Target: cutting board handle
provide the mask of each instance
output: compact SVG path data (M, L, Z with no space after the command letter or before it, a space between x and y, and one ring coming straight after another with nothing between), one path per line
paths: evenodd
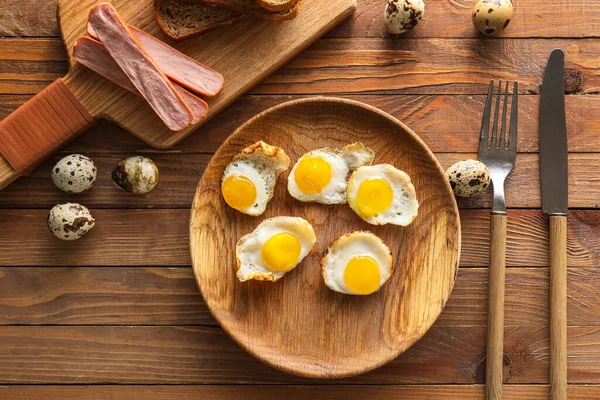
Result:
M0 161L0 190L21 175L28 175L46 158L84 131L94 125L96 121L83 106L63 81L59 78L11 114L0 123L0 153L2 157Z

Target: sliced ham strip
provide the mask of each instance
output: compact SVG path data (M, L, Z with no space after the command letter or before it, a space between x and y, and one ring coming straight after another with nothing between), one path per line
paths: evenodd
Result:
M80 37L75 44L73 51L74 58L83 65L120 86L140 96L142 96L119 66L113 59L101 43L93 39L86 37ZM193 118L192 123L195 124L205 117L208 111L208 105L202 100L175 83L175 88L186 103L193 112Z
M89 17L89 22L107 51L136 88L170 130L179 131L192 124L193 113L178 93L174 86L135 37L129 28L121 19L114 8L109 3L102 3L92 8Z
M134 27L128 26L134 35L154 60L161 70L172 80L191 91L207 97L213 97L219 93L223 87L224 83L224 79L221 74L200 63L196 60L187 56L174 48L151 35ZM98 39L97 34L89 22L87 25L87 32L93 38Z

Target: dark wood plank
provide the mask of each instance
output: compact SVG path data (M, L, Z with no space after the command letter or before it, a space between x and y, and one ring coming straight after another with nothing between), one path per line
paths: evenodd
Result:
M434 152L457 153L473 153L477 151L480 116L484 106L485 96L443 95L350 95L345 97L370 104L387 112L399 119L412 128L428 145ZM247 95L230 106L222 113L181 143L173 147L171 151L213 153L229 134L251 117L271 107L284 102L301 98L306 96L265 96ZM569 152L600 152L600 98L596 96L567 96L566 101L569 148ZM101 120L98 125L67 146L62 152L118 152L151 151L149 147L114 124ZM521 96L519 100L520 115L518 152L538 152L538 118L539 96ZM32 96L26 95L0 95L0 120L4 118Z
M201 299L191 268L84 267L80 268L6 267L0 270L0 325L45 325L49 324L72 325L117 324L140 325L217 325ZM545 326L548 322L548 270L544 268L510 268L507 272L506 281L505 326ZM487 269L471 268L461 268L449 302L436 323L436 327L485 326L487 322ZM571 268L568 272L568 325L573 326L600 326L600 316L597 312L600 295L595 289L600 285L600 268Z
M484 94L491 79L517 79L520 83L520 92L526 94L539 94L541 79L551 50L558 47L564 49L567 55L566 72L569 77L568 93L597 93L600 86L600 77L596 74L597 60L600 55L600 43L592 40L540 39L515 39L493 40L469 39L405 39L401 40L375 39L341 39L331 38L320 40L249 92L256 94L327 94L340 93L375 94ZM67 70L66 61L55 61L42 50L35 57L45 61L12 60L21 46L32 45L32 41L50 39L15 39L0 42L0 94L34 94L55 79L65 74ZM9 57L1 57L8 52Z
M188 230L189 210L113 210L92 209L97 222L96 227L84 238L75 242L61 242L49 233L46 224L47 210L0 210L0 265L5 266L123 266L182 266L191 264L188 243ZM509 214L507 256L507 266L548 266L548 236L547 219L539 210L511 210ZM571 267L596 267L600 265L600 237L598 231L600 224L600 210L571 210L569 214L569 251L568 262ZM462 232L461 266L486 266L488 262L490 210L463 210L461 214Z
M105 383L169 383L173 384L198 383L300 383L310 381L277 371L263 364L242 350L220 328L209 327L47 326L0 327L0 383L60 383L64 384ZM464 384L483 383L482 362L485 352L485 326L433 328L413 347L397 359L376 371L350 379L329 382L384 384L418 383L429 384L459 383ZM507 327L505 333L505 350L510 360L511 376L507 383L548 383L549 349L549 333L546 327ZM600 327L569 327L569 382L574 383L600 383Z
M503 33L503 37L597 37L600 27L600 5L586 0L555 0L550 4L544 0L528 0L515 6L513 21L508 29ZM55 8L56 0L0 0L0 9L7 11L0 23L0 36L59 36L55 16ZM426 6L425 16L416 29L401 37L477 37L478 35L471 23L470 14L474 3L470 0L428 2ZM329 36L344 37L376 37L387 36L383 24L383 12L384 4L378 0L359 0L357 10L352 17L330 33Z
M122 154L92 154L85 152L98 164L98 178L92 190L77 196L60 191L51 182L50 177L52 167L64 153L52 157L41 165L31 176L21 178L3 190L0 199L0 208L49 208L60 202L76 201L94 208L190 208L199 179L210 159L210 154L186 154L158 152L148 154L158 165L160 172L160 181L154 192L144 196L133 196L120 190L112 183L111 172L126 155ZM569 159L569 207L574 208L599 208L600 200L597 195L600 190L600 157L593 153L573 153ZM519 154L513 171L506 182L506 196L507 206L513 208L541 208L539 168L539 159L537 154ZM492 203L492 189L483 197L459 200L459 206L464 209L471 208L490 208ZM461 154L438 153L437 156L443 168L447 168L454 162L468 158L477 158L476 154L469 153ZM398 160L396 167L402 168L402 160Z
M323 400L337 400L347 398L368 398L382 400L395 400L400 399L423 400L439 399L454 400L479 400L484 398L484 385L408 385L404 386L344 385L183 385L176 386L166 385L147 385L141 386L113 385L91 386L62 386L58 385L26 386L0 386L0 396L16 400L45 400L49 398L59 398L65 400L117 399L124 398L131 400L155 400L169 398L176 398L180 400L195 400L199 398L205 399L236 400L242 398L246 400L262 400L268 398L276 399L301 400L308 398L317 398ZM503 400L546 400L549 395L549 385L505 385L503 389ZM569 400L588 400L600 397L600 385L569 385L568 390Z

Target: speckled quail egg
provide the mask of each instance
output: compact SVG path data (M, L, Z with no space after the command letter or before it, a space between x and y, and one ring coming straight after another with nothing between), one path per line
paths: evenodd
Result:
M53 207L50 212L47 220L48 226L52 233L58 238L62 240L71 241L79 239L92 229L95 225L95 221L88 208L77 203L66 203L60 204Z
M512 17L513 9L513 4L511 0L480 0L475 6L473 10L472 19L473 23L477 30L486 35L496 35L503 31L508 25Z
M90 189L96 180L97 172L97 168L94 162L89 157L79 154L72 154L64 157L56 163L52 170L51 175L52 181L57 188L69 193L81 193Z
M112 175L113 182L122 189L133 194L145 194L153 190L159 181L159 172L155 163L149 158L142 156L134 156L121 161L117 167L113 170Z
M387 31L392 34L401 34L411 29L416 26L423 16L425 6L423 0L388 0L386 6L384 13L384 21Z
M469 159L467 160L459 161L448 168L446 172L455 195L462 197L473 197L481 195L485 192L489 185L490 181L490 174L488 168L481 162L477 160Z
M290 160L284 150L278 147L259 141L245 148L233 158L232 162L226 167L222 177L221 186L221 193L227 205L246 215L257 216L263 213L273 196L277 178L289 168Z

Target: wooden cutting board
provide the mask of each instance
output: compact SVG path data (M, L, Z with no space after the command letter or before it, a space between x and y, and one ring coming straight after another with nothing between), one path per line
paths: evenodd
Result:
M62 81L92 117L112 120L151 146L160 149L169 148L183 139L247 91L276 70L353 12L356 8L356 0L302 0L300 13L295 19L281 23L250 19L177 43L167 38L160 30L153 14L152 0L109 0L128 23L154 35L223 74L226 82L223 91L216 97L207 101L210 107L209 115L203 121L180 132L173 132L168 130L143 99L119 87L77 63L72 57L73 45L78 37L85 34L85 28L90 9L101 0L59 0L57 13L60 30L68 52L70 69ZM0 154L0 189L15 179L19 175Z

